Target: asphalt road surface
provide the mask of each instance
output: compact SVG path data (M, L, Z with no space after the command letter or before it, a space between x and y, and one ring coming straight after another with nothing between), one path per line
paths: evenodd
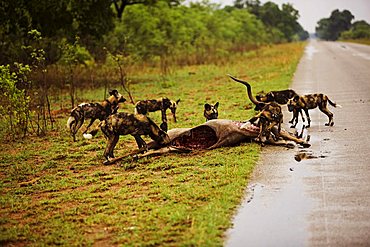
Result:
M296 72L291 88L300 94L314 93L318 92L327 94L331 100L341 105L341 108L328 107L334 114L334 127L328 127L324 125L329 119L318 109L310 110L311 126L307 131L312 146L306 149L298 148L288 150L280 147L264 146L260 161L256 168L249 186L246 191L245 199L233 221L234 227L227 232L225 246L231 247L246 246L370 246L370 46L336 42L328 42L312 40L307 46ZM284 125L289 129L288 121L291 117L285 106ZM307 158L298 162L295 158L298 153ZM298 129L302 126L301 117Z

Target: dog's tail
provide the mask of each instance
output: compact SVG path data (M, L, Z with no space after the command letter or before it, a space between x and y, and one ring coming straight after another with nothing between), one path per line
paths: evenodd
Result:
M338 104L336 104L336 103L332 101L328 98L328 100L329 104L333 106L334 107L342 108L342 106Z
M71 116L70 116L67 121L67 127L70 131L72 127L72 123L73 125L76 121L75 117Z
M82 114L80 108L78 107L76 107L71 111L70 116L67 121L67 127L70 131L71 129L72 131L73 125L77 125L77 123Z
M256 105L258 105L262 108L265 104L263 102L259 102L252 94L251 87L249 83L245 81L238 79L229 74L228 75L229 77L235 81L241 83L247 87L247 91L249 99Z

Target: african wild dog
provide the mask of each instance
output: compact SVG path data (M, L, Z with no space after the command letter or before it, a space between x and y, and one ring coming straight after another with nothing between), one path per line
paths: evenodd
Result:
M218 110L219 102L215 102L217 103L213 105L206 103L204 106L204 117L206 118L206 122L207 121L214 119L217 119L218 117Z
M138 101L135 106L135 113L137 114L141 114L146 115L150 112L161 111L162 120L162 124L160 126L161 129L167 132L168 128L167 122L166 111L169 108L171 112L175 123L176 122L177 122L176 116L176 112L177 106L180 101L180 98L176 101L171 101L170 99L166 98L159 98L161 99L153 100L146 100Z
M324 124L327 126L333 126L334 124L333 117L333 113L331 113L327 107L327 103L329 102L329 104L335 107L340 107L342 106L338 105L330 100L327 95L320 93L316 94L309 94L301 96L296 96L289 100L288 105L288 110L292 112L292 111L297 110L302 110L305 112L308 122L307 128L310 127L311 120L308 111L309 109L313 109L317 107L325 114L329 117L329 122ZM295 124L296 124L298 120L297 120Z
M262 102L268 103L269 102L275 102L281 105L287 104L288 100L292 98L297 95L298 95L295 91L291 89L286 89L288 90L272 91L271 91L265 94L261 94L257 95L256 96L257 101Z
M101 123L100 127L105 136L107 140L107 144L106 148L104 152L104 156L108 162L110 158L114 158L113 152L116 145L119 139L119 135L132 135L135 139L139 149L147 150L147 145L145 141L141 138L141 135L149 135L151 139L152 139L161 145L167 145L170 141L167 133L162 130L148 117L142 114L132 114L120 112L109 116L103 121Z
M261 94L257 95L256 96L257 101L262 102L268 103L269 102L275 102L281 105L284 105L288 103L289 99L290 99L298 95L294 90L290 89L286 89L286 90L275 91L271 91L265 94ZM302 120L304 123L305 121L302 111L299 109L294 109L292 119L288 122L291 123L296 122L298 121L299 113L301 114ZM257 105L254 110L260 110Z
M281 124L283 117L280 105L274 102L267 103L258 101L253 95L252 93L250 84L248 82L240 80L230 75L229 76L230 78L246 86L249 99L255 104L256 108L260 110L260 113L255 116L252 120L255 121L259 120L260 133L259 138L261 140L262 135L266 135L266 137L269 137L271 128L276 125L278 126L278 131L277 135L279 135L281 128Z
M89 124L86 129L83 133L85 134L96 119L103 120L110 115L117 112L118 108L118 104L127 101L116 89L109 91L110 97L101 103L83 103L74 108L71 112L71 116L69 118L67 122L67 127L69 128L74 141L77 141L75 136L77 132L81 127L85 119L91 119Z
M266 137L266 141L270 139L269 138L271 134L271 129L275 126L277 126L277 135L273 135L275 142L279 138L279 134L281 130L281 125L283 118L283 116L280 105L274 102L270 103L266 104L258 114L249 120L249 122L254 123L258 122L257 123L258 128L259 126L259 134L257 138L261 143L262 145L265 141L261 140L264 135Z

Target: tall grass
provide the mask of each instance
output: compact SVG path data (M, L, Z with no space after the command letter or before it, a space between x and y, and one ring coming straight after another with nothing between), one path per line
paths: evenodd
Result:
M200 151L187 154L172 154L144 159L134 162L127 160L118 165L102 166L102 154L105 147L105 140L101 134L89 141L80 139L74 143L65 128L66 117L57 118L55 130L46 137L24 139L12 144L0 143L0 245L33 246L55 245L74 246L113 246L117 245L132 246L222 246L224 231L231 226L231 218L241 200L250 175L259 156L260 146L250 143L208 151ZM203 103L220 101L219 117L238 120L249 119L254 113L243 86L228 79L227 73L246 79L252 84L254 92L282 89L288 87L304 47L303 43L289 44L267 47L237 56L232 60L222 65L209 65L186 67L174 70L164 81L155 70L144 70L132 77L132 90L136 99L146 99L166 96L172 99L181 99L178 110L178 122L174 123L169 116L169 128L190 127L204 122L203 113ZM132 136L125 136L120 139L115 151L117 156L123 155L137 148ZM101 90L81 90L80 94L82 98L98 101L104 99ZM120 111L133 112L133 106L125 103ZM149 114L159 124L160 112ZM58 101L54 99L54 104L59 105Z

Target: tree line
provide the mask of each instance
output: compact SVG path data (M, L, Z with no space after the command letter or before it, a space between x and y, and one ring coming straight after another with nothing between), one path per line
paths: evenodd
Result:
M326 40L330 40L334 41L340 39L370 39L370 26L367 22L363 20L357 21L352 23L354 16L350 11L346 10L341 11L337 10L332 11L330 17L319 20L317 24L316 31L317 36L322 39Z
M27 33L34 29L41 33L43 39L42 44L38 43L45 50L46 64L55 64L62 58L63 54L61 47L61 43L66 41L71 44L75 41L75 37L79 37L80 45L86 48L95 60L104 61L106 57L105 47L114 53L123 51L142 60L159 59L170 56L182 57L182 59L189 59L188 63L201 62L196 56L202 57L206 53L238 51L263 44L272 43L278 43L306 39L308 35L298 22L299 13L289 4L283 4L281 9L276 3L268 2L262 5L258 0L236 0L233 6L222 7L208 2L192 3L188 6L183 5L179 0L29 0L5 0L0 2L0 64L7 64L14 61L25 62L30 58L20 47L32 43Z

